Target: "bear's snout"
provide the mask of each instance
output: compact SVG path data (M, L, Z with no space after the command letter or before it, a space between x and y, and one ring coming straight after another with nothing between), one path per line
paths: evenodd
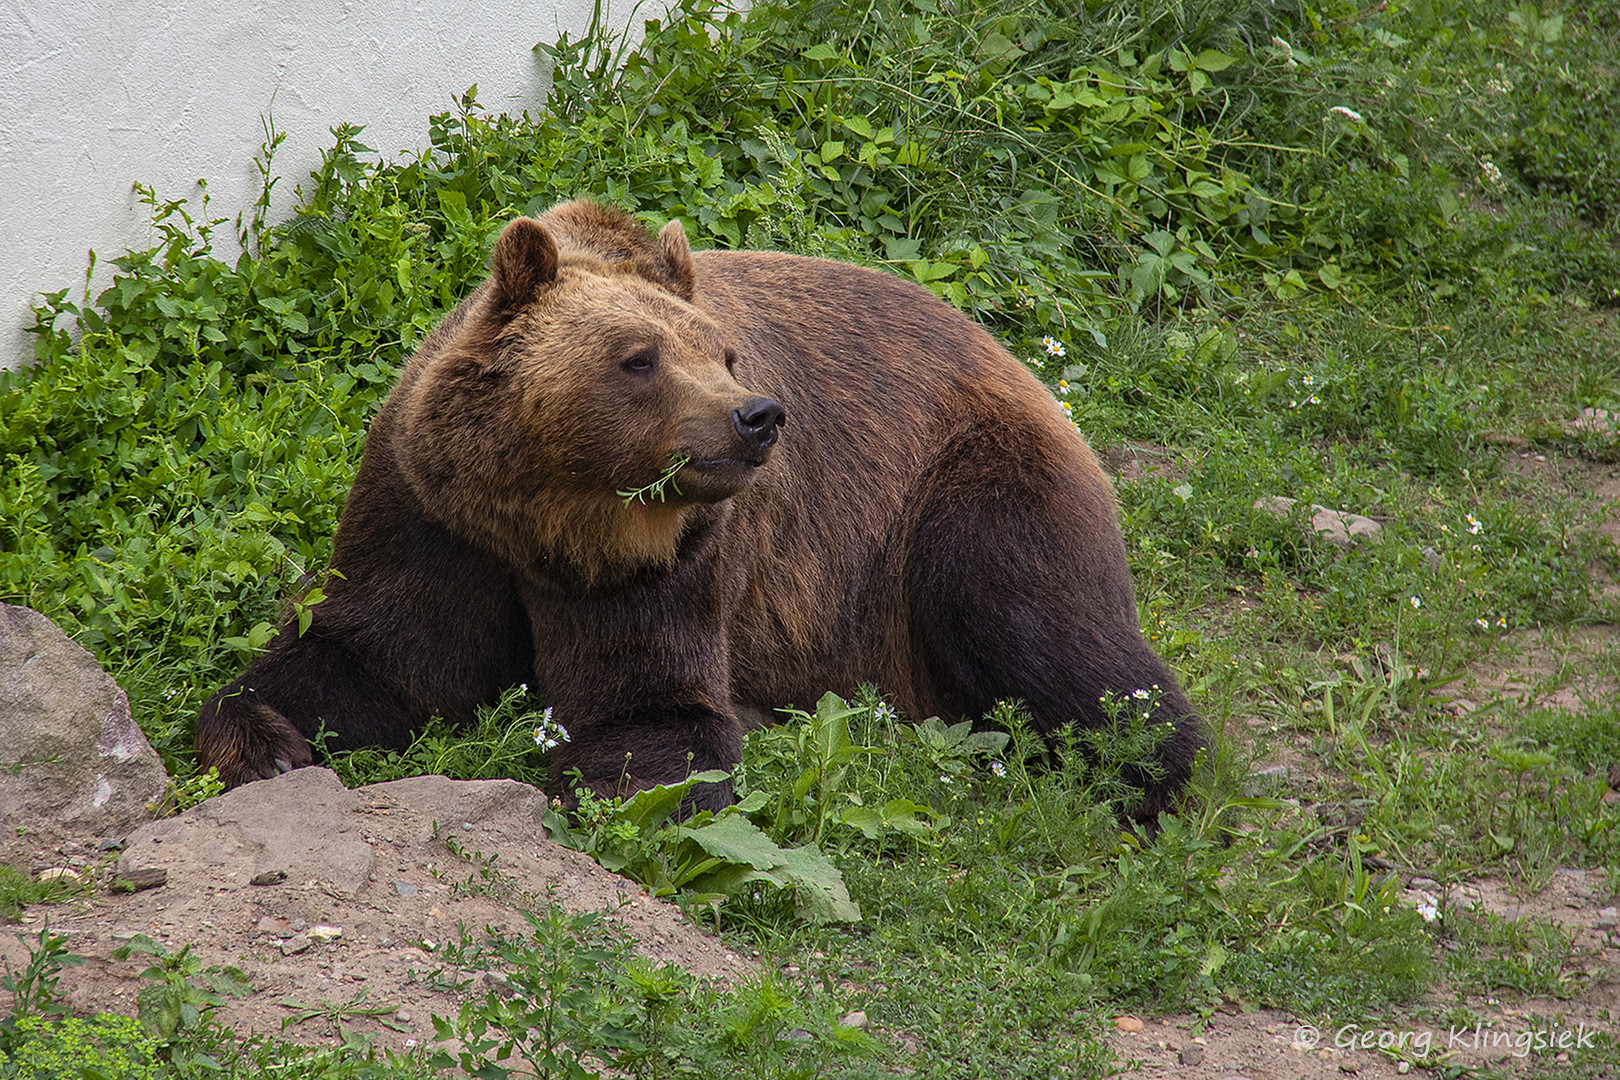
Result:
M785 424L785 409L777 400L761 397L748 398L740 407L732 411L733 424L739 436L760 454L776 444L778 436L778 428Z

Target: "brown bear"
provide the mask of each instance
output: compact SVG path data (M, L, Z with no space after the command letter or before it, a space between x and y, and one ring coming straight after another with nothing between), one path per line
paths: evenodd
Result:
M598 792L626 792L739 762L743 733L786 707L875 683L909 716L979 717L1000 700L1022 700L1040 731L1109 723L1101 698L1158 686L1155 720L1170 725L1154 768L1135 778L1145 793L1137 814L1150 822L1182 790L1207 733L1166 667L1142 638L1110 481L1049 392L984 330L927 291L879 271L788 254L692 250L678 221L653 236L626 215L586 201L509 223L494 248L490 275L420 346L375 420L336 536L331 577L305 634L288 625L241 677L209 698L196 724L196 756L232 786L310 762L317 729L335 733L332 747L402 746L434 713L458 722L517 682L537 683L572 738L551 756L559 780L577 769ZM724 805L728 785L696 790L698 807Z

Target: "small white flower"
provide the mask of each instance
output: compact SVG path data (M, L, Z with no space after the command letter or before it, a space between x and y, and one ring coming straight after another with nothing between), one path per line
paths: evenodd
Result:
M1007 772L1005 766L999 762L992 762L990 766L992 773L998 777L1006 778Z
M1486 160L1481 162L1479 167L1486 182L1492 185L1500 185L1502 182L1502 174L1499 168L1491 161Z
M1414 609L1421 608L1422 604L1421 599L1416 596L1411 596L1409 599L1409 603Z
M1499 629L1507 629L1507 620L1503 617L1498 617L1496 624Z
M1314 386L1315 380L1311 374L1307 373L1301 376L1301 384L1306 387Z
M1049 336L1042 338L1042 343L1049 357L1060 358L1066 356L1066 350L1062 343Z
M1474 619L1475 625L1482 631L1488 631L1490 628L1490 624L1484 617Z
M940 782L947 785L953 782L950 776L946 774L941 774L939 778Z
M1470 514L1465 516L1469 525L1468 533L1476 535L1482 531L1482 524Z
M1320 404L1321 400L1319 396L1313 394L1308 400L1308 404Z
M1146 700L1149 696L1149 692L1147 690L1138 688L1131 693L1134 698Z
M1433 900L1425 896L1416 906L1417 913L1427 922L1432 922L1440 918L1439 909Z
M1363 122L1363 117L1358 112L1345 106L1333 106L1328 112L1340 115L1354 122Z

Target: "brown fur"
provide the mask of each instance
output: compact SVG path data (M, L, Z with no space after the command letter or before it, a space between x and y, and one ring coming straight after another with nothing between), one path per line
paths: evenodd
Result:
M690 252L678 223L653 236L614 210L572 202L508 226L494 250L491 275L416 352L377 419L336 540L333 580L305 638L284 631L248 673L205 705L198 727L198 758L234 784L310 758L298 741L324 722L342 745L403 742L435 710L458 720L517 680L538 682L573 737L553 758L603 790L678 780L691 770L736 764L744 722L874 681L910 715L978 716L1001 698L1025 700L1041 730L1106 723L1098 698L1158 684L1172 735L1159 752L1166 776L1146 779L1145 817L1170 804L1207 737L1168 670L1142 640L1110 485L1089 449L1043 387L980 328L923 290L876 271L778 253ZM660 476L675 454L690 458L664 502L623 499ZM767 398L786 409L779 446L768 444L779 418Z

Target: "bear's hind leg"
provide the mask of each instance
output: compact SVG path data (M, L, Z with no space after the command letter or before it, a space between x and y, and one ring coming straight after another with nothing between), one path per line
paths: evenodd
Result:
M1196 753L1209 744L1205 729L1169 669L1141 636L1124 547L1117 527L1111 486L1088 452L1050 443L1043 433L984 427L962 433L940 454L915 506L904 570L916 708L975 719L1003 700L1023 701L1039 731L1050 736L1069 723L1096 730L1112 723L1102 699L1111 694L1128 703L1139 690L1157 700L1152 720L1171 726L1156 749L1157 767L1125 776L1144 796L1131 815L1149 824L1173 805L1190 779Z

